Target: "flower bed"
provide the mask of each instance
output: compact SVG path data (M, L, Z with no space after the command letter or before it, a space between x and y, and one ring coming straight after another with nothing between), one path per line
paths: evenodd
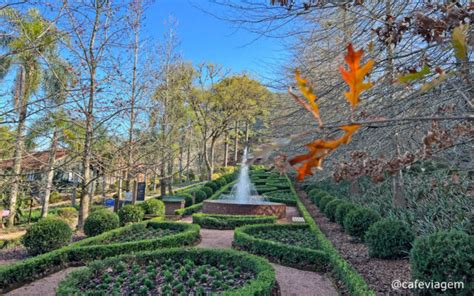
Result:
M264 256L270 260L279 263L283 265L292 266L302 269L320 271L324 271L327 269L328 257L326 253L317 248L317 242L313 236L309 235L309 229L308 225L295 224L279 225L265 224L263 225L254 225L237 228L234 235L234 247L258 255Z
M26 283L37 278L40 278L46 274L71 265L82 264L89 261L128 253L165 248L191 245L199 240L199 226L185 223L167 222L158 222L151 220L151 221L140 223L151 227L177 231L172 234L159 237L149 237L145 239L133 241L125 241L125 233L132 228L138 226L133 225L113 230L102 234L98 236L89 238L54 251L30 258L10 265L0 266L0 293L19 285ZM111 243L110 239L119 237L123 239Z
M214 294L225 295L270 295L275 283L275 273L272 266L265 260L261 258L232 250L190 249L169 249L160 251L140 253L133 255L126 255L93 262L87 267L69 274L60 284L56 295L74 295L83 294L106 295L206 295Z
M215 229L233 229L245 225L257 224L274 223L278 220L276 216L269 216L247 215L230 215L208 214L203 214L193 214L193 223L200 225L202 228Z

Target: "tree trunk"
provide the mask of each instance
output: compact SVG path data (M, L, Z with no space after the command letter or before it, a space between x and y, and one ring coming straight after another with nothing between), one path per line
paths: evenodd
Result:
M137 179L134 179L133 182L132 195L132 199L131 204L134 205L136 204L137 198L137 190L138 184Z
M203 143L203 156L206 167L207 175L207 180L211 180L211 164L209 158L207 146L207 140L204 140Z
M248 147L249 143L249 123L247 120L245 123L245 146Z
M215 148L215 144L217 140L217 138L213 137L211 140L210 153L209 158L209 174L208 176L210 181L212 178L212 176L214 172L214 164Z
M118 187L117 198L115 199L114 208L114 212L118 212L122 198L123 191L122 190L123 182L121 177L119 177L118 182Z
M186 168L186 172L188 183L190 180L190 146L188 143L187 147Z
M45 182L45 189L43 197L42 204L41 217L43 218L47 216L48 212L49 203L50 195L52 190L54 174L56 153L58 138L58 129L56 125L54 128L52 141L51 144L49 158L48 169Z
M238 123L236 120L235 124L234 133L235 133L234 138L234 163L237 164L238 162Z
M21 179L21 161L23 156L24 144L24 134L27 111L27 101L25 97L25 87L26 75L24 67L21 66L18 78L18 82L15 93L16 99L18 103L19 112L18 113L18 124L16 132L16 138L12 172L13 176L9 199L9 209L10 213L8 217L7 226L13 226L16 213L17 201Z
M180 183L182 182L183 174L183 155L184 153L182 143L180 143L179 151L178 166L179 171L178 174L179 181Z
M174 162L172 157L170 157L170 159L168 163L168 168L167 172L169 180L168 185L168 191L170 195L173 195L172 184L173 186L173 162Z
M160 181L159 179L160 185L160 193L162 197L166 196L166 177L165 179L166 174L166 170L164 158L163 156L160 166Z
M223 166L226 167L228 166L228 153L229 151L228 134L226 131L225 135L224 146L224 157Z

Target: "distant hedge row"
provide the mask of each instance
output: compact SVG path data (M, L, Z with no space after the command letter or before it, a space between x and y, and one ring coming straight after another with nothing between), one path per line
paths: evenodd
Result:
M234 229L234 228L246 225L257 224L275 223L277 220L277 216L268 216L246 215L229 215L209 214L205 214L199 213L193 215L193 223L199 225L203 228L212 229Z

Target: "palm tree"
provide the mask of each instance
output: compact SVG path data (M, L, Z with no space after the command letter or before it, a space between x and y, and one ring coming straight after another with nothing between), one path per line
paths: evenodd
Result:
M25 133L29 99L31 95L39 89L42 74L40 61L46 55L55 50L58 33L52 23L44 19L36 9L29 10L27 14L23 14L12 8L7 8L0 11L0 17L7 21L9 28L8 34L2 34L2 39L0 45L6 48L8 54L0 58L0 78L2 78L10 71L16 71L16 76L14 88L14 105L17 116L17 125L15 133L16 134L11 187L9 197L9 206L10 214L7 225L11 227L14 223L14 219L17 206L17 200L21 178L21 160L23 156L25 143Z

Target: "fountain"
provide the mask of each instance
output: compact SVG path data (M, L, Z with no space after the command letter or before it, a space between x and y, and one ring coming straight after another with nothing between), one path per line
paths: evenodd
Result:
M243 154L240 172L237 182L233 187L230 194L222 194L218 200L205 200L203 204L203 213L216 214L247 215L273 215L283 219L286 215L286 205L281 203L277 203L265 201L265 197L258 195L258 194L250 180L249 173L249 167L247 163L248 153L246 147Z

